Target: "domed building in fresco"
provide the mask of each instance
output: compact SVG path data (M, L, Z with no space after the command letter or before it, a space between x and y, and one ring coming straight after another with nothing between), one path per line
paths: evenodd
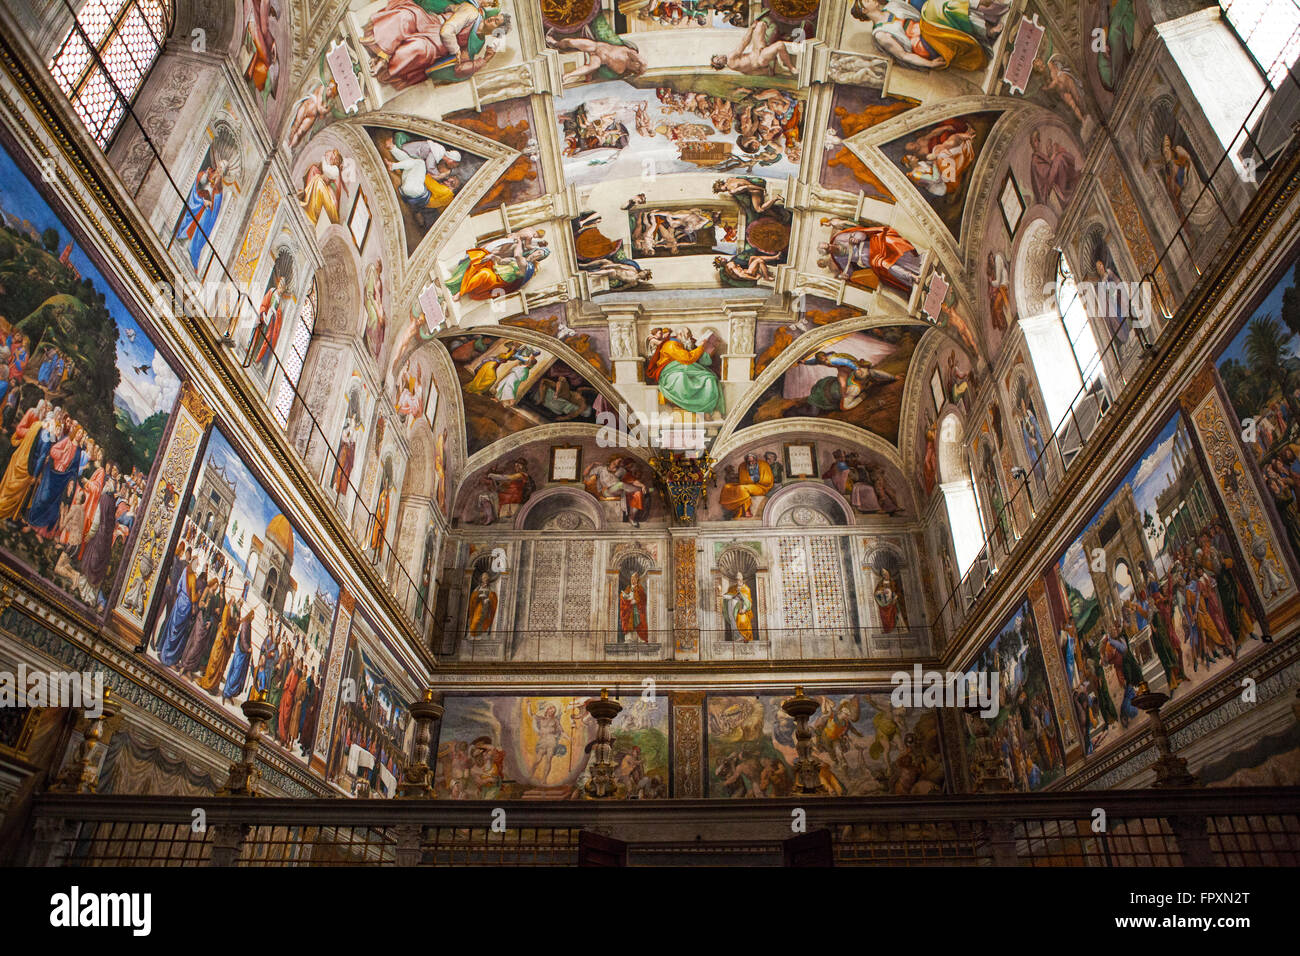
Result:
M254 536L252 540L251 554L258 557L252 580L252 589L277 612L284 613L286 603L297 591L297 585L291 575L294 557L293 533L287 518L278 513L267 526L264 539Z

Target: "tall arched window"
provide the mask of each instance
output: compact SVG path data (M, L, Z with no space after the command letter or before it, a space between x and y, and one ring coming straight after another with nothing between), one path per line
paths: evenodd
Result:
M967 460L962 423L955 413L951 413L941 420L939 431L938 466L941 489L944 495L956 560L958 574L964 576L984 548L985 537L975 483Z
M86 0L76 17L76 21L48 64L51 73L100 147L104 148L126 112L128 102L133 98L156 61L174 21L173 0Z
M1054 432L1076 404L1085 383L1091 387L1098 384L1103 372L1096 340L1074 276L1063 255L1058 253L1054 281L1055 301L1047 303L1056 307L1044 315L1026 319L1021 322L1038 382L1042 391L1050 426Z
M275 418L282 427L286 427L307 353L314 330L316 316L317 286L314 280L299 312L298 323L290 347L283 363L283 371L274 411Z

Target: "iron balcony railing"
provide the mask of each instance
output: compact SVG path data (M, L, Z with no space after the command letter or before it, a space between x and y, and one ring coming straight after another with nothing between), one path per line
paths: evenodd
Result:
M574 865L583 833L594 830L627 843L629 863L688 863L705 855L709 863L779 864L794 808L804 809L809 831L829 830L835 865L898 866L1295 866L1300 863L1300 798L1293 788L1225 788L1221 789L1092 791L1085 793L948 795L918 798L805 797L762 800L549 801L349 800L192 797L38 795L24 845L9 847L9 862L48 866L217 866ZM1105 810L1105 828L1096 829L1097 807ZM195 828L196 809L203 809L205 826Z

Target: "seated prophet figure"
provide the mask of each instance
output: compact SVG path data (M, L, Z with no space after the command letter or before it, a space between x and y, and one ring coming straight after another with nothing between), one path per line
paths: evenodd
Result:
M822 255L817 264L853 285L874 291L883 284L909 296L920 277L923 257L913 245L890 226L882 225L864 226L839 218L822 219L822 225L828 225L834 230L828 243L819 244L818 250Z
M756 517L753 513L753 498L767 496L776 482L770 466L766 461L760 461L754 453L748 453L742 464L735 472L734 481L730 474L720 493L719 502L723 509L729 513L731 518L747 518Z
M719 378L710 370L714 359L704 344L696 344L693 334L688 328L671 335L660 335L646 368L646 380L657 384L661 403L671 402L684 410L701 414L724 413L723 395Z
M377 80L402 91L427 79L443 83L463 80L484 67L505 45L504 31L509 29L510 19L497 7L483 6L481 0L389 0L386 6L371 17L361 38L362 45L372 56L372 70Z

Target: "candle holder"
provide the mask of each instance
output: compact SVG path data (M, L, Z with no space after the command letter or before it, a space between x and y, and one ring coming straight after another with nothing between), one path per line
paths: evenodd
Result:
M820 710L820 702L804 694L802 686L797 686L793 697L782 700L781 709L795 721L796 753L793 794L827 794L827 789L820 779L820 765L811 756L812 732L808 725L809 718Z
M268 723L276 714L276 710L267 700L255 699L249 698L240 707L250 724L246 733L240 761L231 765L227 782L218 792L218 796L257 796L260 771L257 765L257 755Z
M1186 760L1173 752L1167 729L1160 714L1160 709L1169 699L1168 695L1150 691L1146 683L1138 685L1138 693L1132 700L1133 705L1148 714L1152 724L1152 731L1159 756L1153 767L1156 777L1155 788L1188 788L1201 786L1199 779L1189 771Z
M422 698L412 703L408 709L416 723L411 760L404 773L396 795L400 798L427 798L433 796L433 771L428 762L433 722L440 719L445 711L442 704L436 700L438 696L432 688L425 690Z
M592 744L592 758L590 778L585 788L585 793L589 798L602 799L615 795L616 786L613 776L611 723L622 710L622 705L616 700L610 698L607 689L602 689L600 698L588 700L584 705L586 710L597 721L597 735Z

